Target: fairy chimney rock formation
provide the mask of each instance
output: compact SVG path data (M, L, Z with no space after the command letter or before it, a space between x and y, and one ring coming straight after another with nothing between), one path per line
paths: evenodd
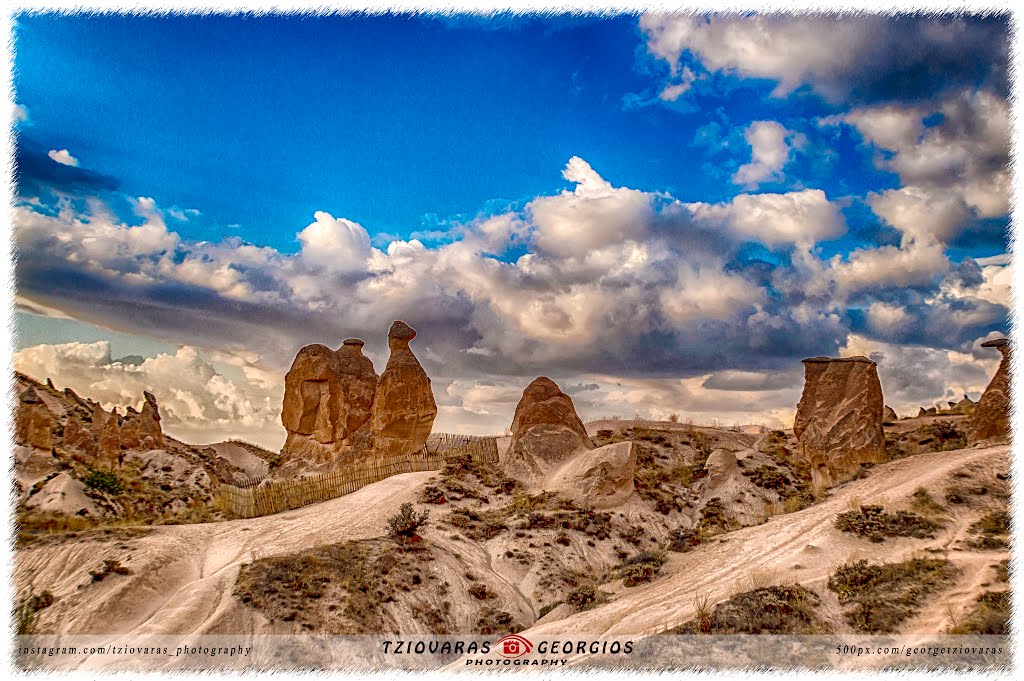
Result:
M890 407L887 404L884 408L883 420L887 423L895 422L899 420L897 413Z
M410 348L408 343L417 336L415 330L403 321L395 321L390 328L388 336L390 355L387 365L378 382L372 410L371 426L374 455L378 457L401 455L422 451L432 428L437 409L429 378Z
M1009 339L1001 338L982 343L981 346L988 348L993 347L998 349L1002 355L999 367L975 408L968 433L968 443L973 444L987 439L1008 437L1010 430L1009 410L1010 406L1009 383L1010 343Z
M502 467L511 475L528 482L539 482L551 471L575 453L592 448L583 424L576 412L571 398L560 390L557 384L547 377L538 377L526 388L516 408L512 425L512 438L507 452L502 461Z
M158 404L154 395L144 390L144 403L140 412L128 407L128 414L121 425L120 443L127 449L144 450L162 448L164 443Z
M15 417L15 429L16 441L20 444L50 451L52 445L52 429L55 423L55 419L33 387L29 386L20 394L18 407Z
M337 352L322 344L304 346L297 354L285 378L285 388L282 409L282 422L287 432L287 439L282 451L286 462L293 462L300 468L341 463L339 456L349 452L356 435L369 421L378 379L370 359L362 354L363 340L348 338Z
M811 468L815 485L831 486L852 478L863 463L884 461L885 450L883 420L884 402L875 362L861 356L846 358L815 357L803 360L805 367L805 385L797 410L794 426L794 433Z

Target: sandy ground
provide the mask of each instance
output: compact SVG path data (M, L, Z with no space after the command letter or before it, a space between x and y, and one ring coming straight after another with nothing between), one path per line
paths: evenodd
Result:
M918 486L938 490L953 471L965 466L1006 470L1009 450L1006 446L918 455L875 467L870 476L835 489L830 499L796 513L772 517L765 524L736 531L686 554L671 554L658 579L647 586L633 588L608 605L527 630L540 636L571 632L614 635L657 633L693 618L695 596L708 595L713 604L754 586L794 581L824 593L823 585L836 566L850 559L864 558L876 562L901 560L929 548L947 548L964 535L975 516L955 519L932 540L890 539L877 544L834 529L835 515L847 511L852 503L874 503L894 507L902 506ZM1008 556L1004 553L950 550L948 558L966 571L953 593L934 606L944 612L947 603L964 606L976 595L981 569ZM922 630L935 621L935 612L925 612L918 619Z
M360 539L382 535L387 517L394 514L402 502L412 501L418 488L433 472L397 475L348 495L327 502L263 518L208 524L159 526L143 537L123 540L73 541L18 550L15 557L15 582L19 593L32 584L37 592L48 588L57 599L42 624L44 633L89 634L127 633L166 634L206 633L226 625L225 618L245 627L235 633L251 633L258 622L247 623L233 615L237 605L231 595L240 564L256 559L349 539ZM134 574L93 583L87 572L97 569L106 558L116 558Z
M48 588L58 600L45 611L44 633L81 634L242 634L268 631L255 612L239 604L231 594L240 565L255 558L290 553L327 543L382 535L386 520L433 475L432 471L395 476L332 501L262 518L210 524L154 527L145 536L128 539L74 540L19 549L15 557L15 581L20 594L31 584L37 592ZM713 604L754 586L797 581L829 598L824 582L838 564L858 557L880 562L900 560L928 548L948 549L948 558L964 570L955 587L911 622L910 631L940 631L945 628L946 606L965 609L991 575L989 566L1007 556L1006 552L963 551L952 547L977 515L955 514L947 528L932 540L890 539L880 544L836 531L833 518L858 503L878 503L894 509L902 506L919 485L939 493L956 469L1006 471L1009 447L1003 446L919 455L875 467L869 477L836 488L829 499L802 511L770 518L766 523L724 535L685 554L672 554L654 583L632 588L613 588L614 600L598 608L534 626L523 635L547 636L569 634L637 636L656 633L693 618L695 596L706 593ZM93 583L88 574L106 559L116 557L133 572ZM485 552L441 541L445 550L467 551L464 559L482 571L491 563ZM510 583L501 605L517 609L529 608Z

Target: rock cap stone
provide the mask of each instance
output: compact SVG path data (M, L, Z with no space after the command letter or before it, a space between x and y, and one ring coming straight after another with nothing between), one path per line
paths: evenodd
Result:
M416 337L416 331L404 321L395 320L389 330L388 337L391 339L410 341Z
M802 360L802 363L824 363L849 362L860 362L874 365L876 363L868 358L863 356L842 357L836 358L824 356L819 356Z

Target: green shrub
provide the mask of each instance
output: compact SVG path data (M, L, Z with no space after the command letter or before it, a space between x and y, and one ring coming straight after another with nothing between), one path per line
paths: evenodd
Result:
M448 501L443 490L433 485L429 485L419 492L418 500L422 503L426 503L440 505L448 503Z
M112 470L100 469L89 469L82 482L87 488L114 495L120 494L124 488L119 478Z

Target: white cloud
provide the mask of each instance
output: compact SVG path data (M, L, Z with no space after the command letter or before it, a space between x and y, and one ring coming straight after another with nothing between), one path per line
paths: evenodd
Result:
M70 154L67 149L63 149L59 150L50 150L47 155L48 155L50 159L57 163L68 166L77 167L79 164L79 160Z
M332 271L357 271L363 269L371 253L370 239L365 229L359 224L343 218L334 218L329 212L317 211L314 215L314 222L298 233L297 237L302 244L301 255L306 262Z
M912 197L917 197L918 212L933 202L943 214L939 220L960 220L959 224L944 225L938 231L950 237L963 227L967 217L955 203L961 203L982 218L1005 215L1009 209L1009 146L1010 134L1009 103L991 92L966 90L948 97L936 105L889 105L858 108L844 116L844 120L857 129L867 141L886 153L876 155L875 166L897 173L905 185L903 203ZM926 127L924 119L937 116L935 123Z
M936 240L944 243L950 241L964 226L972 212L961 195L915 186L910 186L868 194L868 203L874 212L903 234L905 239Z
M535 239L540 251L557 256L571 256L644 236L653 213L650 195L634 189L616 188L604 179L585 161L578 157L571 157L563 173L565 179L576 184L574 191L563 191L559 195L536 198L528 204L527 209L536 228Z
M780 172L789 160L791 148L787 138L792 137L792 133L776 121L754 121L746 130L744 136L752 151L751 162L740 167L732 178L733 183L752 188L766 181L775 181L781 179Z
M690 55L709 71L776 82L773 96L784 96L805 85L833 102L853 98L862 100L901 97L928 97L943 89L987 81L1004 85L1007 50L1007 26L996 22L986 23L963 18L812 15L803 16L658 14L643 15L639 21L650 54L669 63L673 75L686 67L682 57Z
M846 224L837 206L829 202L824 192L819 189L807 189L802 191L779 194L740 194L728 203L714 204L696 203L687 205L697 220L721 224L743 238L759 241L768 245L793 244L811 244L836 238L845 233Z

